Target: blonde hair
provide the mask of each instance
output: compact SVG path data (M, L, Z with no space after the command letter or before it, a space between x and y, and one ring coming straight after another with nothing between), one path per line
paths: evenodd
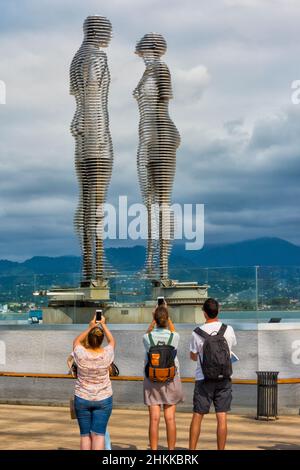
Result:
M94 327L94 328L90 330L88 334L81 342L82 346L83 346L87 349L96 349L100 347L103 341L104 337L104 335L103 330L98 327Z

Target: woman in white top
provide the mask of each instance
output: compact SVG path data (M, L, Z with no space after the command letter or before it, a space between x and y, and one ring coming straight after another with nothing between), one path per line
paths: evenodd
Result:
M112 391L111 382L109 376L109 368L114 358L115 341L105 323L105 318L102 316L101 322L95 322L95 316L90 323L89 328L79 335L73 342L73 353L75 362L77 366L77 378L75 386L75 398L74 402L76 415L80 429L81 440L80 445L81 450L104 450L104 437L106 432L107 424L111 414L112 408ZM101 346L105 336L109 345L103 347Z

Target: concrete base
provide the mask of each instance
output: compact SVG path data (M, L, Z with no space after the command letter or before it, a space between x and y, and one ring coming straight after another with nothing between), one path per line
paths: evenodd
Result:
M106 318L109 323L118 324L123 324L150 323L152 320L152 313L156 303L150 303L150 305L140 304L113 304L115 305L103 304L102 306ZM63 306L51 306L43 308L43 324L63 324L70 323L87 324L91 319L96 306L72 306L67 305ZM204 317L201 305L176 305L174 306L169 306L169 310L172 320L177 323L200 323L204 321Z
M200 285L196 282L185 282L187 283L171 280L167 280L165 281L153 281L153 298L155 299L160 296L164 297L168 305L202 305L208 296L208 285Z
M204 319L202 310L202 306L207 296L208 285L199 286L196 282L186 283L180 283L177 281L170 280L166 281L153 281L153 285L152 300L141 303L126 303L108 302L109 294L108 285L84 287L73 289L54 289L48 293L50 306L43 308L43 323L48 324L81 323L88 323L90 320L96 308L103 308L108 321L115 324L123 324L150 323L152 319L152 313L155 306L157 297L162 295L166 299L173 322L180 323L201 323Z

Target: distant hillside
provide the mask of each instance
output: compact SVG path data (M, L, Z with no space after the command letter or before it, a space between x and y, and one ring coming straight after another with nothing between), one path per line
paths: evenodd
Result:
M183 246L180 246L175 249L177 255L184 255L185 259L190 261L194 265L208 267L245 266L252 266L256 265L265 266L300 266L300 247L284 240L277 238L260 238L257 239L222 245L207 245L202 250L196 251L185 251Z
M208 245L199 251L186 251L183 245L175 245L172 250L171 254L170 263L171 268L219 267L234 266L251 266L255 265L266 266L300 266L300 247L279 238L261 238L257 239L223 245ZM68 256L54 257L41 256L32 258L20 263L6 260L0 260L0 276L9 276L50 273L71 273L80 271L80 258L75 256ZM107 257L111 265L119 271L134 271L142 267L145 259L145 248L141 246L123 248L108 248L106 251Z

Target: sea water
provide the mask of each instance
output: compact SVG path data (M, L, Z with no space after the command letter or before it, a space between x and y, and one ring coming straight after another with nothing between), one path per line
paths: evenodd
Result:
M281 319L281 322L285 323L296 322L300 321L300 311L296 310L264 310L252 311L220 311L220 319L229 322L229 320L235 322L244 323L268 323L271 318L276 318ZM21 324L19 325L31 324L28 321L28 312L20 313L9 312L7 313L0 313L0 325L3 324ZM128 325L132 328L132 323Z

